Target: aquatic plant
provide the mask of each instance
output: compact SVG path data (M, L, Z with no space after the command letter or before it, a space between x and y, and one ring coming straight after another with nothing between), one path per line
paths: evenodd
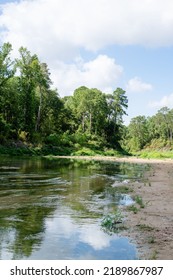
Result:
M122 225L123 221L123 216L122 214L118 209L115 213L111 214L109 214L105 216L104 217L101 222L101 227L102 225L103 230L110 234L118 232L120 230L124 229L126 228Z

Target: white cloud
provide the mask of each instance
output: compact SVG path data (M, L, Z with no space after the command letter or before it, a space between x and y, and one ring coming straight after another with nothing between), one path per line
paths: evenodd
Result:
M42 61L47 62L52 74L53 79L60 93L67 94L72 91L78 86L83 85L91 87L97 87L105 91L110 91L116 87L117 80L120 76L122 72L122 67L118 66L112 59L107 56L98 56L97 51L101 51L102 49L115 44L128 45L136 44L155 47L173 45L173 0L167 0L95 0L21 0L0 6L0 44L8 40L13 46L15 57L20 46L27 47L32 53L36 53ZM151 85L144 83L136 77L129 82L128 86L135 91L151 90ZM90 61L82 60L81 64L75 60L79 56L86 50L95 53L96 58Z
M139 77L135 77L131 79L130 79L127 84L126 89L127 91L134 92L141 92L153 90L151 89L153 88L151 84L143 82Z
M3 33L3 40L8 40L18 48L21 44L40 52L42 54L56 54L59 58L68 53L73 53L80 47L90 50L98 50L109 45L116 44L139 44L147 46L160 46L173 45L173 0L143 0L142 5L140 0L76 0L40 0L30 1L24 0L2 6L2 13L0 17L0 26L6 28L6 32Z
M158 108L158 109L163 107L167 107L172 108L173 106L173 93L169 95L165 95L160 101L153 101L149 103L149 107L154 108Z
M68 95L72 93L77 87L84 85L90 88L98 88L104 92L109 93L113 91L117 86L117 82L123 72L123 68L119 65L116 64L115 60L105 55L98 55L95 59L88 62L85 62L81 59L77 62L73 64L67 64L61 61L57 61L52 70L52 79L60 94L63 95Z

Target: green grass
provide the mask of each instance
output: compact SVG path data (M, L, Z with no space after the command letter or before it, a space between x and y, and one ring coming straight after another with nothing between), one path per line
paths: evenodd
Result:
M146 207L145 206L143 202L142 197L141 197L137 195L137 196L134 197L135 202L142 208Z
M137 214L139 210L140 209L135 206L135 205L132 205L128 206L127 210L128 208L128 210L134 212L132 213Z
M154 159L173 159L173 151L160 151L154 150L156 151L142 151L136 154L138 156L141 158Z
M158 251L156 250L154 251L153 252L150 258L148 259L153 260L157 260Z
M154 236L149 236L148 241L149 244L154 244L156 242Z

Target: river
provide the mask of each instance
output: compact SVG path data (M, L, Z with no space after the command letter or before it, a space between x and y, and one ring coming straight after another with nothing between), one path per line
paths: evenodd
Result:
M131 196L131 192L128 192L128 183L137 180L141 180L147 165L101 161L91 161L67 159L57 159L35 158L29 157L23 158L13 157L0 157L0 158L0 259L7 260L18 260L26 259L39 260L43 259L52 260L92 259L119 260L137 259L137 250L135 244L133 244L120 232L110 232L102 223L103 219L112 213L116 213L120 206L134 204Z

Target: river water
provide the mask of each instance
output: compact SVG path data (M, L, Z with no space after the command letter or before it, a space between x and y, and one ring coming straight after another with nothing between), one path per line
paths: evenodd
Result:
M20 158L0 157L0 259L6 260L11 259L28 259L37 260L45 259L49 260L72 259L120 260L137 259L137 251L135 246L122 234L113 233L103 228L102 224L103 218L110 214L115 213L120 205L129 205L133 203L130 193L124 193L123 186L127 191L129 182L142 179L146 166L142 165L123 163L91 161L85 161L68 159L64 159Z

